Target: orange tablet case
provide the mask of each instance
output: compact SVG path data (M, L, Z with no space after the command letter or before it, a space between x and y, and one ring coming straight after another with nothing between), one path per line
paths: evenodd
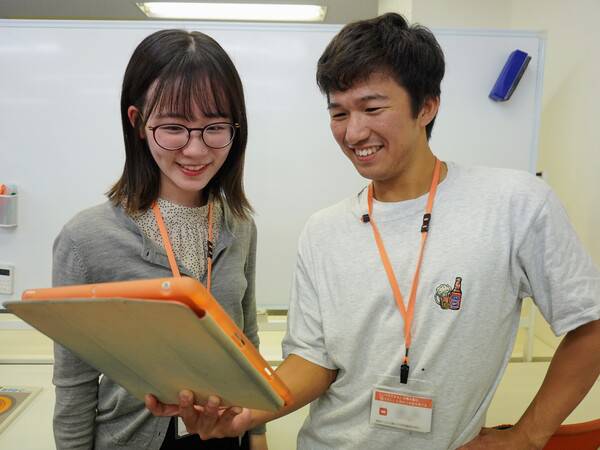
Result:
M68 348L94 367L140 399L147 393L151 393L164 403L176 403L179 389L192 389L201 402L210 394L220 395L225 405L236 405L266 410L276 410L292 402L290 392L258 351L201 283L189 277L181 277L92 284L27 290L20 301L4 303L7 309L60 344Z

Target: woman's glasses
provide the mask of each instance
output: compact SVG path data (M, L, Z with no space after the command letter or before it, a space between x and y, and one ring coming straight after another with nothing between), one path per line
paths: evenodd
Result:
M233 140L237 129L241 126L237 123L218 122L213 123L201 128L189 128L180 124L164 124L154 127L147 127L152 131L155 142L162 148L169 151L174 151L182 149L189 143L192 131L200 131L200 137L206 146L215 149L219 149L227 147Z

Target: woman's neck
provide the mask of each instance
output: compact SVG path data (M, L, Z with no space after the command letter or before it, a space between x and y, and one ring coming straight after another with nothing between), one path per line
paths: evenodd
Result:
M200 207L206 205L207 201L207 195L204 190L195 192L193 191L184 191L180 189L172 189L167 185L162 184L159 193L159 197L172 203L183 206L190 207Z

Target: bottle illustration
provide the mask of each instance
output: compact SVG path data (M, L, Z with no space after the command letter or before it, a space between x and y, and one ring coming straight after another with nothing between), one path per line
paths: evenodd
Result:
M455 281L454 286L450 294L450 310L459 310L461 305L462 293L461 287L462 279L461 277L456 277Z

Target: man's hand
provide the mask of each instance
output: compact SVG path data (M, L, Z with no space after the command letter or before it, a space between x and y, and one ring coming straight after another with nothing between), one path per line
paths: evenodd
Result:
M493 428L482 428L479 435L469 442L455 450L538 450L542 447L537 447L531 444L525 435L521 434L515 427L501 430Z
M169 405L161 403L152 395L146 395L145 402L147 408L156 416L180 416L185 424L188 432L198 434L204 440L216 438L240 436L251 427L251 417L250 410L237 407L220 407L221 400L215 396L210 396L205 405L195 405L193 392L185 390L179 393L179 405Z
M277 411L266 411L243 409L239 407L220 407L221 401L217 396L209 396L207 403L203 405L195 405L193 393L188 390L180 391L178 405L160 403L153 395L145 395L145 406L156 416L181 416L189 433L199 434L202 439L240 436L247 430L289 413L309 403L324 393L336 378L337 371L319 366L299 356L291 354L277 369L276 373L288 387L294 401Z

